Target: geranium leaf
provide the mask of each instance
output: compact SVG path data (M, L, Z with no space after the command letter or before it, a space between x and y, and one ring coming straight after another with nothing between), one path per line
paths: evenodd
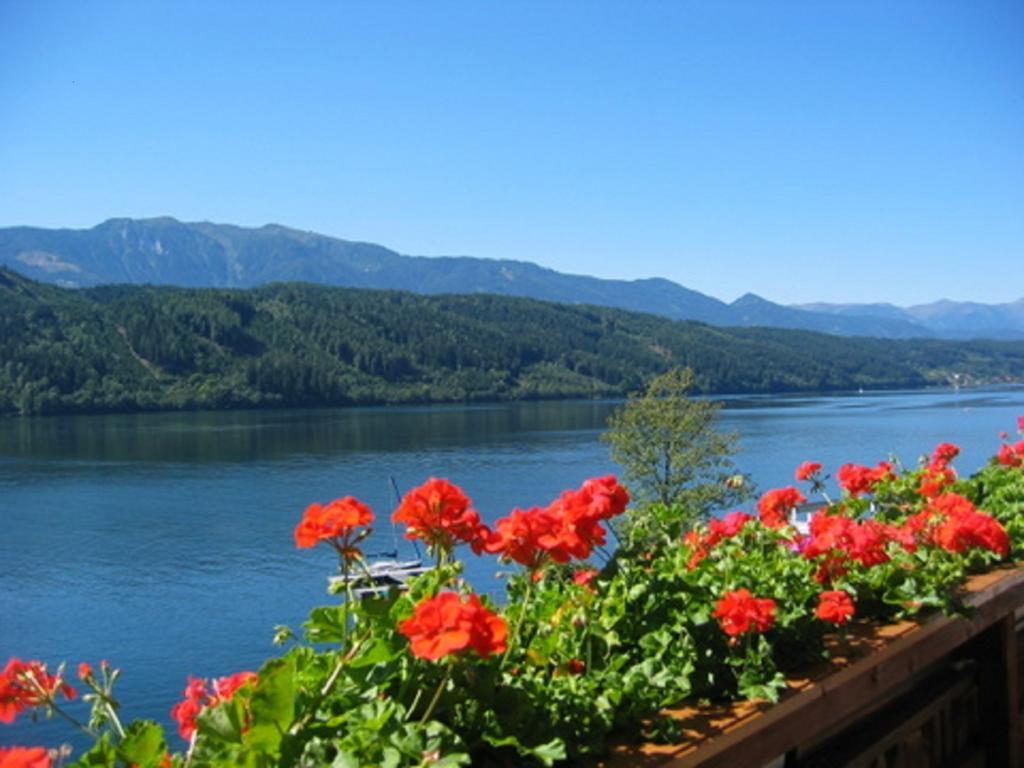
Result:
M269 661L260 671L259 678L250 700L251 724L246 735L246 743L253 748L265 752L276 752L284 735L295 717L295 665L291 658Z

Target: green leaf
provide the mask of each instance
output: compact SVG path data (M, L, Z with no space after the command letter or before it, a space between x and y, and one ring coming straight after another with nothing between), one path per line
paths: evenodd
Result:
M295 714L295 666L293 658L270 660L259 672L259 680L253 692L250 702L251 724L245 736L246 744L255 750L271 753L276 752L284 735L294 720Z
M553 766L557 761L566 759L566 750L564 741L557 737L546 743L535 746L528 746L521 743L517 737L513 736L496 737L484 735L485 741L496 747L513 747L521 755L534 757L546 766Z
M67 768L115 768L117 760L116 751L110 743L110 735L106 733L76 762L72 764Z
M239 701L233 699L215 706L204 709L197 718L197 727L200 735L223 742L234 744L241 744L245 720L244 712Z
M124 738L119 745L119 751L123 759L142 768L158 765L167 750L166 741L162 727L153 721L137 721L129 724Z
M375 641L368 649L360 653L348 663L350 668L360 668L385 663L394 659L400 654L387 640L380 638Z
M307 639L312 643L340 643L346 638L345 625L345 609L341 606L321 606L313 609L310 613L309 618L303 625Z
M362 768L358 757L346 751L339 751L333 762L331 764L331 768Z

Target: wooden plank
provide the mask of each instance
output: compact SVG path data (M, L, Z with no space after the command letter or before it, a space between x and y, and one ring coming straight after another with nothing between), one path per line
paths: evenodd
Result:
M1024 569L1002 570L969 579L967 603L975 608L971 616L963 618L934 616L919 624L906 622L877 631L880 647L876 651L837 670L830 664L804 679L802 685L776 705L743 703L732 708L717 708L713 713L699 707L672 711L688 740L682 745L621 748L597 765L613 768L630 765L653 765L675 768L733 768L737 766L759 766L849 722L854 717L879 709L919 674L976 635L1024 605Z

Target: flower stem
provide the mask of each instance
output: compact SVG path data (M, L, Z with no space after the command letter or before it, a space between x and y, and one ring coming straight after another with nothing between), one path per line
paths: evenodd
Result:
M508 643L505 652L502 657L499 667L503 667L507 660L520 633L525 616L528 609L533 587L534 579L534 572L531 571L527 576L527 586L523 598L521 608L516 620L513 631L509 636Z
M50 700L49 705L52 711L67 721L85 734L95 739L97 734L90 728L76 718L65 711L54 702Z
M352 660L366 638L360 638L353 645L352 649L338 658L337 662L319 692L317 700L302 719L292 725L288 732L293 735L299 733L312 719L320 705L331 691L346 664Z
M445 674L441 681L420 721L421 725L425 723L433 713L439 701L444 690L451 678L455 661L450 661L446 669Z
M124 739L126 734L122 724L118 716L114 707L108 699L104 698L104 707L106 710L109 719L120 739Z
M423 690L421 686L417 691L410 706L407 710L403 722L408 722L411 718L417 707L422 696Z

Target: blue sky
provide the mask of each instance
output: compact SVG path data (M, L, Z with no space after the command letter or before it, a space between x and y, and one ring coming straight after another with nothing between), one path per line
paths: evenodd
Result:
M39 2L0 0L0 225L88 227L113 216L165 216L253 225L273 222L386 245L404 253L524 259L565 271L623 278L662 276L727 300L751 290L778 301L888 301L904 304L947 298L1005 302L1024 296L1024 2L924 2L507 2Z

